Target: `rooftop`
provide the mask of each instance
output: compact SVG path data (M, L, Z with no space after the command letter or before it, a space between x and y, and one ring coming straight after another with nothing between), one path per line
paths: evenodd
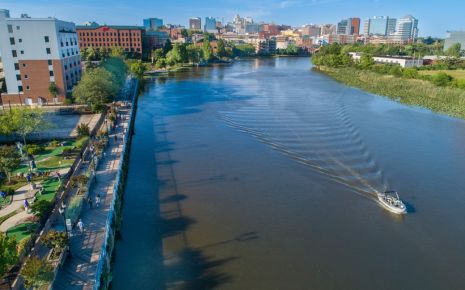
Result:
M106 27L114 29L125 30L136 30L134 29L140 30L144 30L145 28L141 26L134 26L116 25L105 25L91 26L79 25L81 26L76 26L76 29L81 30L93 30L101 28Z

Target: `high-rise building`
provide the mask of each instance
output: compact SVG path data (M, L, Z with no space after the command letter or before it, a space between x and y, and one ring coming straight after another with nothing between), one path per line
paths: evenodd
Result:
M201 30L202 25L201 24L201 18L199 17L193 17L189 19L189 29L194 30Z
M146 31L155 31L159 29L159 28L163 26L163 20L158 18L146 18L148 19L143 19L143 24L145 28Z
M256 23L247 23L245 26L245 33L255 34L260 32L261 30L262 32L262 26L260 24Z
M418 36L418 20L412 16L410 15L409 15L402 18L398 19L396 26L396 31L390 35L390 38L394 41L400 43L409 43L414 41Z
M461 48L462 50L465 49L465 31L448 31L446 35L446 37L444 45L444 50L446 50L450 48L453 45L457 43L461 44Z
M61 21L54 18L11 18L8 10L0 9L0 47L7 89L7 93L2 95L2 103L11 103L31 105L35 104L60 103L65 100L67 93L71 92L73 88L81 78L81 62L75 23ZM49 92L49 84L54 82L59 92L56 97Z
M324 25L320 25L320 35L328 35L335 34L336 32L336 25L330 24L322 24Z
M393 18L381 16L379 17L375 17L365 20L364 25L364 34L368 36L374 36L372 35L383 36L387 36L395 32L397 19Z
M216 33L218 31L217 28L217 22L215 18L211 17L206 17L205 20L204 31L211 33Z
M337 34L352 35L359 35L360 29L360 18L347 18L349 19L344 19L340 21L337 25Z

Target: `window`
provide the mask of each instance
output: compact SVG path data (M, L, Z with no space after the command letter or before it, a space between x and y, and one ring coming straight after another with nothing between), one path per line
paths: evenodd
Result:
M49 75L52 76L54 76L54 72L53 71L49 71Z
M25 79L29 79L27 74L25 74L24 77Z
M22 43L22 39L21 38L17 40L19 41L17 42Z
M44 36L44 40L47 44L49 41L49 36Z
M20 26L16 26L16 29L19 30L20 30Z
M23 92L23 87L22 86L18 86L18 90L19 92Z
M17 63L14 64L15 70L19 70L19 64Z
M63 42L61 40L61 47L63 47Z
M17 74L16 77L17 81L20 81L21 79L21 75Z
M52 65L52 60L48 60L48 64L49 66Z
M51 49L50 48L46 48L46 52L47 54L51 54Z
M10 39L10 45L15 45L15 40L12 36Z
M28 84L26 87L26 90L30 90L30 86Z
M16 50L12 50L12 55L13 57L17 57L17 51Z
M13 33L13 29L12 25L8 25L8 31L9 33Z
M26 67L26 63L24 63L23 62L22 67Z
M64 65L65 70L67 70L67 65Z
M24 54L24 51L22 50L21 49L20 54Z

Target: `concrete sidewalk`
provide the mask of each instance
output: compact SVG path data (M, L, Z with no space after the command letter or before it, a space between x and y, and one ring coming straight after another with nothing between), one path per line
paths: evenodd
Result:
M105 151L106 157L101 160L96 175L97 182L93 185L89 193L93 200L93 206L91 209L86 203L80 217L84 225L84 232L80 234L76 228L70 241L71 255L59 271L53 287L55 289L93 289L95 281L95 277L100 255L101 249L104 242L106 223L113 197L115 183L123 147L123 135L128 125L128 117L130 113L130 107L118 111L123 117L113 134L109 136L109 143ZM95 204L95 196L100 193L101 201L101 205L97 208Z

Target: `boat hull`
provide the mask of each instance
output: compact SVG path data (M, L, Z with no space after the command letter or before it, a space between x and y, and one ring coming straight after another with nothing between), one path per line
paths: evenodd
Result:
M398 214L406 214L407 212L405 205L404 206L403 202L401 207L394 206L386 202L383 195L378 194L378 200L381 205L386 209L393 213Z

